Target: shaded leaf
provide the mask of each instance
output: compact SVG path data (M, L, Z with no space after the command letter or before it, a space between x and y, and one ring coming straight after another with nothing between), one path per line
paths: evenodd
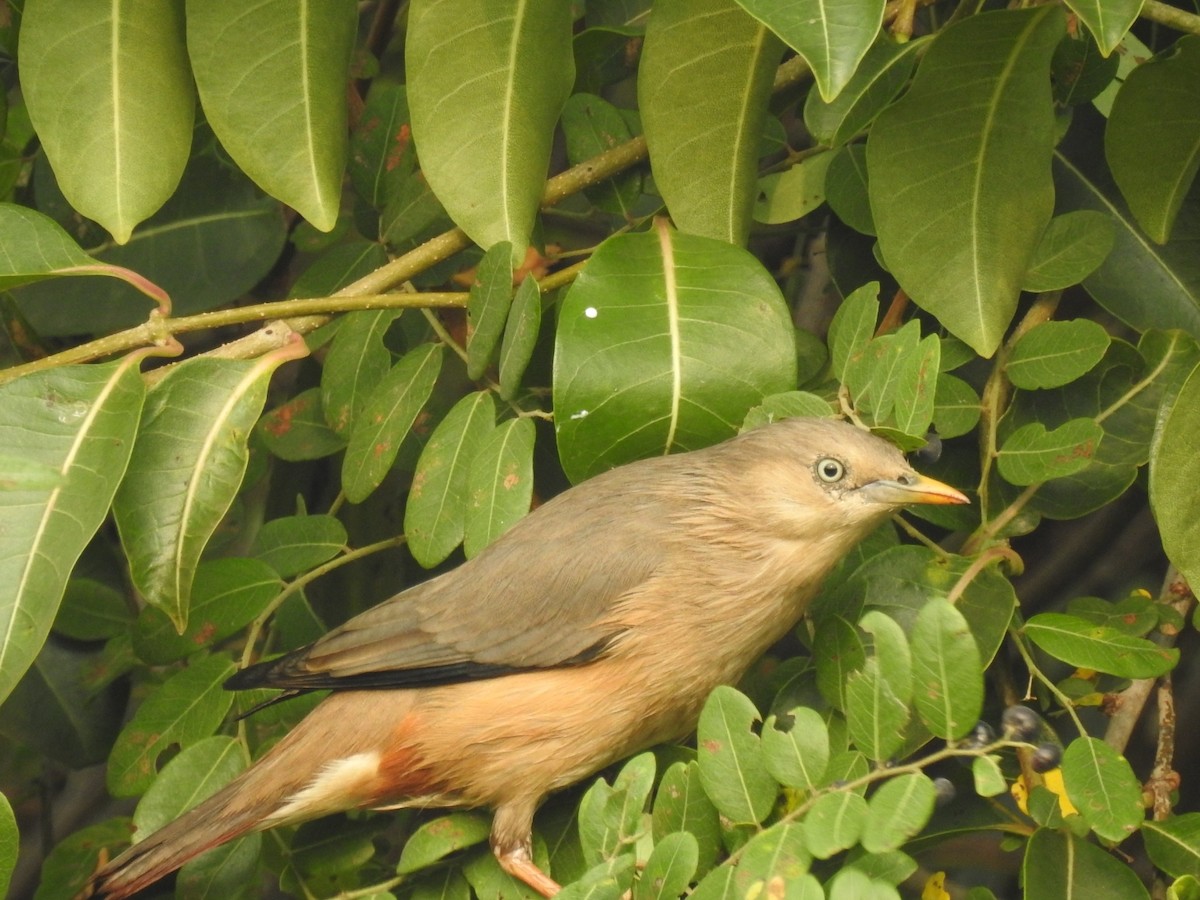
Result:
M133 819L136 828L135 839L142 839L166 825L217 791L246 768L247 762L245 750L233 737L220 735L205 738L186 748L168 762L138 803Z
M1105 134L1105 152L1113 175L1137 221L1151 238L1161 244L1167 242L1176 218L1200 168L1200 35L1185 35L1165 53L1135 68L1126 78L1113 104ZM1139 4L1132 3L1130 22Z
M389 327L402 313L396 309L352 311L342 318L325 361L321 382L321 402L329 427L340 437L348 439L366 404L375 394L392 365L392 355L383 342Z
M1189 875L1200 878L1200 813L1183 813L1161 821L1147 821L1143 823L1141 830L1149 856L1156 866L1176 878Z
M907 82L917 61L917 50L926 44L928 40L916 39L899 45L882 35L869 48L846 85L836 97L827 103L818 91L809 91L803 111L805 125L821 143L833 147L846 143L868 127L875 118L899 93Z
M861 838L862 845L868 852L877 853L896 849L909 839L922 831L933 814L937 790L929 777L922 773L914 772L887 779L870 798L868 812Z
M1114 246L1114 230L1110 219L1095 211L1083 209L1065 213L1050 220L1037 245L1022 284L1023 290L1031 292L1043 292L1063 289L1082 281L1102 264Z
M271 454L287 461L299 461L322 458L342 450L347 442L327 425L322 403L320 388L314 387L295 395L274 409L264 413L257 426L258 434Z
M331 559L347 548L348 536L344 525L335 517L327 515L296 515L276 518L264 523L255 536L251 554L271 567L282 578L288 578L309 570Z
M1041 828L1036 831L1027 843L1022 869L1022 880L1027 885L1038 885L1038 895L1049 898L1086 896L1091 900L1148 900L1149 894L1134 870L1099 847L1066 831Z
M479 263L469 294L467 307L468 325L467 354L467 374L473 380L478 380L490 364L500 342L513 297L513 247L508 241L500 241L490 248Z
M713 865L721 845L721 835L717 811L702 788L698 762L672 764L664 773L656 793L652 810L653 837L659 842L673 832L688 832L698 841L697 873L704 874Z
M1100 49L1106 56L1113 52L1135 21L1142 7L1142 0L1067 0L1067 5L1087 27L1094 37Z
M1195 487L1200 479L1200 460L1195 451L1200 439L1200 365L1186 380L1173 405L1158 421L1150 462L1150 504L1162 538L1163 547L1168 557L1193 584L1200 584L1200 511Z
M484 841L490 832L490 823L486 817L466 812L459 812L446 815L422 824L406 841L396 870L398 874L407 874L432 866L450 854Z
M538 284L532 276L526 276L517 290L505 329L500 355L499 368L500 394L503 400L513 400L519 391L524 374L535 349L541 325L542 299Z

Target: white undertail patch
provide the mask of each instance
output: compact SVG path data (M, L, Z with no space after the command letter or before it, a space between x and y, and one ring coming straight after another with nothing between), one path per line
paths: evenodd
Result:
M365 752L325 763L308 785L290 797L263 822L266 827L309 819L318 816L341 811L360 805L365 789L378 775L381 756L378 752Z

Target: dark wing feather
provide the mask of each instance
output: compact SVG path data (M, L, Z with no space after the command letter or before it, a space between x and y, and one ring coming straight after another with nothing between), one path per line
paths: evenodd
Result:
M648 579L662 564L663 545L652 537L687 503L670 460L654 459L612 471L571 489L529 515L489 548L456 569L407 590L353 618L308 647L239 672L226 685L231 688L272 687L306 690L325 688L370 688L430 685L582 663L600 656L623 629L610 615L620 599Z

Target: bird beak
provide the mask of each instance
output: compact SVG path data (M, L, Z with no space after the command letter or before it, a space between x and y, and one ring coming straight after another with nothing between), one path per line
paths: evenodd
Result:
M921 475L916 475L903 481L898 480L882 479L865 485L861 488L872 500L897 506L913 504L966 504L970 502L969 498L957 489L931 478Z

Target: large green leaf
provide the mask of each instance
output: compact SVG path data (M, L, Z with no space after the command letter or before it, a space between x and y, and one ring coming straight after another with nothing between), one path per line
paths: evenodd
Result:
M575 482L631 459L706 446L735 433L748 410L768 395L792 389L796 378L795 347L789 315L773 279L749 253L723 242L675 232L663 226L655 232L611 237L597 250L564 299L558 320L554 383L559 454L567 475Z
M1105 150L1111 171L1136 219L1149 236L1160 244L1168 240L1178 212L1200 169L1200 35L1184 36L1166 53L1139 66L1128 75L1113 104L1105 136Z
M26 4L21 28L20 84L40 140L68 200L80 213L101 223L121 245L128 240L134 227L155 212L178 186L192 145L194 98L184 43L183 0L32 0Z
M0 701L7 696L38 653L51 626L75 561L104 519L129 460L143 404L144 389L138 367L142 353L103 365L61 368L21 378L0 388L0 468L3 472L0 505L4 526L0 531Z
M865 129L886 106L897 96L907 82L916 63L918 50L926 45L928 39L912 40L900 46L882 35L867 51L850 80L836 98L826 103L818 92L809 92L804 108L804 120L808 129L821 143L834 147L848 142Z
M943 325L986 357L995 351L1014 313L1026 270L1054 206L1049 158L1055 141L1049 74L1050 57L1064 30L1063 12L1051 5L1032 9L983 13L955 23L936 37L920 66L910 91L876 120L867 147L871 202L882 254L890 270L917 304L935 314Z
M829 102L836 97L851 78L879 31L884 12L885 0L737 0L744 9L762 22L805 59L812 71L822 99Z
M278 203L264 196L247 178L211 156L193 157L174 196L122 246L114 245L99 228L83 226L80 242L100 265L97 269L57 274L117 274L130 269L143 281L152 281L172 296L172 310L177 316L203 311L239 298L259 282L277 260L286 239L286 228ZM94 333L135 325L146 320L146 300L128 285L110 279L73 279L46 284L33 284L18 291L18 303L34 328L44 335L77 335L82 327ZM62 223L77 229L47 166L35 165L34 182L39 208Z
M779 39L732 0L661 0L655 3L648 27L638 77L639 101L654 179L679 230L742 245L748 236L756 187L757 163L770 88L783 49Z
M215 792L243 771L247 764L245 747L232 737L215 735L203 739L188 747L170 760L139 802L133 817L139 838L143 838L166 825Z
M1150 459L1150 505L1159 528L1166 554L1192 584L1200 584L1200 497L1195 489L1200 480L1200 455L1195 451L1200 444L1200 366L1188 378L1169 411L1159 419Z
M1027 886L1037 886L1035 891L1025 890L1026 899L1086 897L1090 900L1149 900L1150 895L1133 869L1105 850L1069 832L1042 828L1035 832L1027 844L1022 869L1023 882Z
M150 393L130 464L130 471L114 501L114 514L129 561L132 579L147 601L165 611L182 633L187 624L192 581L203 550L241 485L248 461L247 437L262 410L271 373L283 362L307 352L301 340L257 360L239 361L199 357L182 363Z
M293 207L319 230L330 231L337 219L347 152L347 79L357 20L355 3L347 0L191 0L187 4L187 44L195 79L207 121L240 168L269 194Z
M1081 209L1097 210L1108 216L1113 226L1115 244L1105 260L1082 284L1098 303L1139 332L1151 328L1180 328L1200 337L1200 256L1195 249L1200 239L1200 196L1191 195L1183 200L1168 242L1159 246L1141 229L1119 194L1103 158L1103 118L1085 106L1075 110L1071 129L1054 153L1054 170L1059 212Z
M480 0L446 3L435 0L417 0L409 7L407 40L405 46L408 97L414 135L426 179L456 224L485 249L500 241L511 241L515 263L524 258L546 178L554 127L574 80L571 6L558 0L508 0L499 4Z
M1049 612L1033 616L1023 627L1023 632L1042 649L1072 666L1090 669L1126 678L1154 678L1169 672L1179 660L1179 651L1174 648L1165 648L1145 639L1125 634L1116 629L1069 614Z

